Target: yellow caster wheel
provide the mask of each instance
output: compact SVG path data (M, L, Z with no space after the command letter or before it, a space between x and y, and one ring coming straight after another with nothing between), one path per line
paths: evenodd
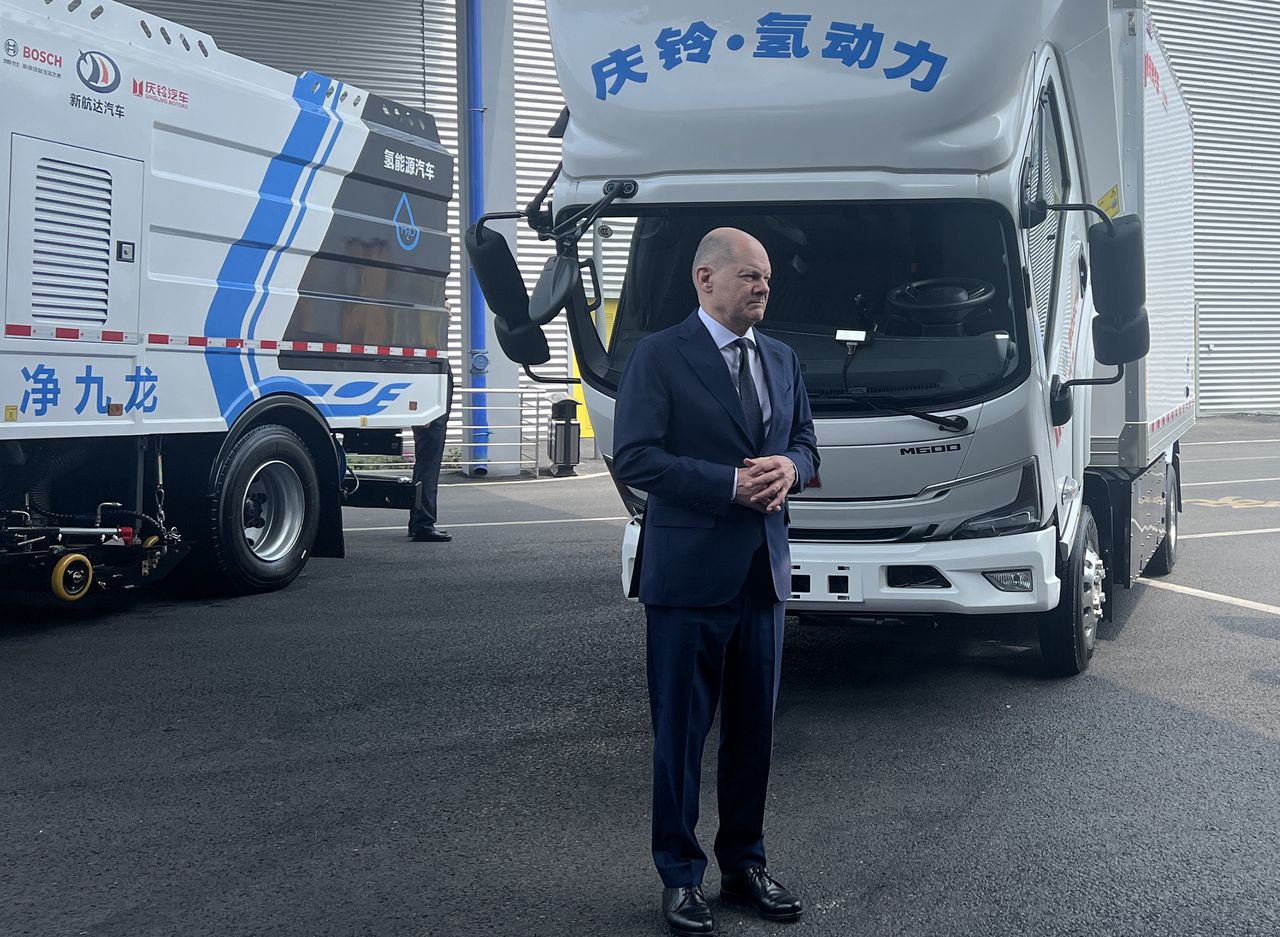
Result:
M78 601L86 595L93 581L93 567L88 558L81 554L73 553L60 558L53 568L51 575L52 592L59 598L68 602Z

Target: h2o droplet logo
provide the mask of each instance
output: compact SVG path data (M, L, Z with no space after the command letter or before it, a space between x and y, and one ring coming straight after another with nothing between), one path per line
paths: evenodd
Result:
M393 219L396 226L397 241L400 247L406 251L413 251L420 239L420 230L416 225L412 210L406 193L402 193Z
M104 53L97 51L81 52L77 65L77 74L85 86L100 94L109 94L119 86L121 81L121 71L112 59Z

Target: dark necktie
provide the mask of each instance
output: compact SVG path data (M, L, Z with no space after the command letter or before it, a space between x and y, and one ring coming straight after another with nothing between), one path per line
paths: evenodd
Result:
M751 370L749 352L755 345L747 338L739 338L732 344L739 349L739 364L737 374L738 391L748 430L756 447L762 445L764 434L763 416L761 404Z

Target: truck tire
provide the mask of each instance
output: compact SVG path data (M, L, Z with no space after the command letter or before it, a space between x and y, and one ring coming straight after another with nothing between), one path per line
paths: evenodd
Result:
M311 453L298 435L284 426L269 424L253 428L236 442L218 466L210 499L209 544L222 584L235 593L245 594L284 588L300 574L310 553L319 526L320 504L317 473Z
M1163 576L1169 574L1174 567L1177 558L1178 538L1178 521L1177 498L1179 479L1176 464L1170 466L1168 478L1168 488L1166 494L1166 534L1149 562L1146 573L1153 576Z
M1086 505L1082 511L1075 544L1062 572L1062 589L1058 607L1039 615L1039 641L1046 668L1052 676L1073 676L1085 671L1094 652L1098 626L1103 619L1107 588L1109 581L1099 542L1098 528L1090 510Z

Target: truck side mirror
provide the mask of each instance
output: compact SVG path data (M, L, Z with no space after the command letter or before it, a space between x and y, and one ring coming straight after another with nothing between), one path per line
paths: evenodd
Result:
M1118 365L1139 360L1148 352L1150 343L1148 318L1144 308L1146 287L1142 223L1136 215L1126 215L1115 219L1112 225L1102 222L1092 225L1089 230L1093 302L1098 314L1093 323L1095 356L1101 364Z
M511 361L528 366L542 364L550 360L549 347L540 325L530 321L529 308L530 300L517 264L506 240L500 233L487 229L481 223L468 227L464 237L464 242L471 265L486 301L496 318L495 333L504 353Z
M1088 234L1092 272L1092 288L1094 307L1103 317L1112 319L1131 315L1145 305L1145 258L1141 220L1135 215L1126 215L1115 219L1112 226L1102 221L1090 226Z
M1146 309L1139 308L1136 312L1124 317L1110 318L1100 315L1094 318L1092 325L1095 357L1103 365L1121 365L1139 360L1146 355L1150 347L1149 324Z
M574 292L581 288L581 274L578 262L571 257L558 254L547 261L528 302L528 314L530 321L539 326L549 323L562 309L567 307Z

